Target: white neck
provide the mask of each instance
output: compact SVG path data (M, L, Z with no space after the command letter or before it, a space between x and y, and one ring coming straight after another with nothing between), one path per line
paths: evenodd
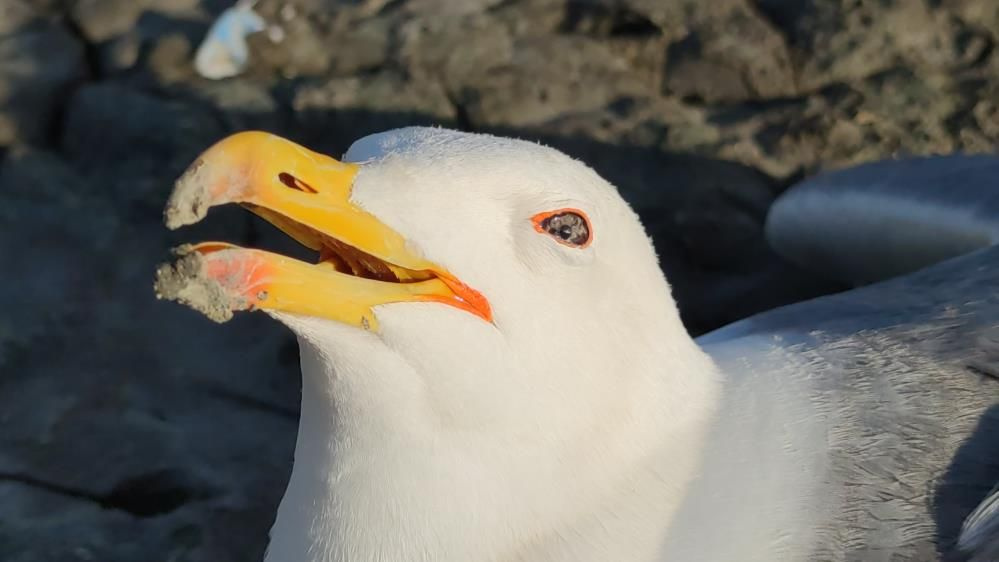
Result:
M699 459L698 448L715 403L717 379L713 362L688 338L671 346L670 376L646 376L603 415L592 415L584 443L533 442L520 428L509 433L442 426L439 420L428 422L419 405L403 406L399 396L424 392L416 377L405 377L409 364L392 354L376 353L377 337L362 333L345 346L341 338L333 356L327 347L301 337L303 381L302 411L293 472L272 531L266 562L361 562L379 560L467 561L588 560L653 561Z

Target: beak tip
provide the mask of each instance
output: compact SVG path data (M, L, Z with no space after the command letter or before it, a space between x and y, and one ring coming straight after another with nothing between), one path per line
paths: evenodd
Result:
M173 255L179 258L195 252L195 247L191 244L182 244L179 246L175 247L170 250Z
M208 187L210 183L208 175L208 169L203 159L199 158L189 167L175 183L174 188L164 211L164 222L169 229L174 230L180 227L196 223L205 217L211 205L211 197Z
M164 223L169 230L176 230L183 226L189 225L197 222L203 218L204 212L199 217L197 212L193 210L189 210L185 211L178 207L172 206L168 206L164 213Z
M163 264L157 269L154 289L157 299L177 301L190 307L218 323L226 322L233 317L233 311L249 308L249 303L229 293L221 283L207 275L204 259L198 252L189 252L172 264ZM183 251L182 247L177 251Z

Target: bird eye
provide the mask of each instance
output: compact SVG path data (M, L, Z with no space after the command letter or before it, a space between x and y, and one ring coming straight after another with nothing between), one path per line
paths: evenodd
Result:
M581 248L585 247L591 242L591 228L588 219L584 212L574 209L561 209L550 212L540 213L532 218L536 231L547 234L563 245Z

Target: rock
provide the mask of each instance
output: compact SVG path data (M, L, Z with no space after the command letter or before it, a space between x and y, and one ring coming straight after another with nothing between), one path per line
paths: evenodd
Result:
M4 36L12 33L24 27L31 22L41 17L41 15L36 8L24 0L0 0L0 36Z
M335 155L343 153L352 141L364 135L392 128L410 125L455 124L458 116L445 91L436 83L417 83L407 79L398 72L384 71L375 74L348 78L334 78L321 83L306 84L296 92L292 104L296 116L299 134L310 142L315 149Z
M10 145L16 142L42 142L46 139L53 124L51 120L61 102L72 85L83 78L86 73L82 47L67 31L57 25L40 22L6 34L0 34L0 146Z
M646 95L649 91L648 84L630 74L627 62L616 56L597 41L576 37L560 37L542 41L523 41L513 44L505 57L494 59L474 68L451 64L445 67L447 85L451 96L461 106L471 125L481 127L498 126L517 127L537 124L564 115L569 107L576 111L586 111L605 106L619 97Z
M518 126L534 125L567 113L596 109L621 96L642 96L656 90L661 66L661 40L655 29L632 36L622 34L609 39L587 31L583 20L595 21L596 15L576 12L566 13L566 2L539 1L526 4L522 9L498 7L488 12L449 17L417 18L404 21L399 28L400 44L399 55L409 74L418 80L443 83L450 98L458 105L471 127ZM612 13L600 15L613 27L616 16Z
M90 185L83 176L58 153L17 145L10 150L0 164L0 183L4 199L9 205L0 207L0 225L23 224L62 224L59 228L72 236L86 238L92 245L87 248L93 250L108 246L112 240L111 234L117 221L113 208L105 198L97 196L100 192ZM77 220L64 220L69 216L78 213L82 216Z
M623 4L629 9L644 16L659 25L670 38L678 38L688 33L693 26L699 25L742 4L742 0L720 0L710 3L697 0L676 0L669 2L664 2L657 0L623 0Z
M992 96L987 92L983 99L977 102L973 108L972 113L976 124L984 136L989 139L993 139L993 144L999 136L999 98ZM993 90L999 92L999 87Z
M623 96L612 101L604 106L586 111L572 111L532 128L540 132L565 137L576 137L599 141L611 145L639 146L653 148L669 147L681 150L686 142L691 146L699 146L717 141L718 131L705 121L704 112L671 98L637 97ZM601 158L597 153L594 158Z
M401 21L398 28L399 62L417 79L423 81L445 81L450 91L459 88L464 77L474 73L485 67L493 67L509 63L512 57L514 33L494 17L486 15L472 15L459 18L415 18ZM465 41L469 35L476 37L474 42ZM467 49L467 56L457 48Z
M157 84L169 84L196 80L193 62L194 49L201 42L208 30L211 22L209 15L197 7L198 0L145 0L144 8L139 14L133 25L116 32L106 39L95 44L97 64L101 76L118 78L128 70L130 78Z
M88 41L95 43L106 41L133 28L145 7L143 2L131 0L73 0L70 4L69 15Z
M332 22L325 24L318 22L307 13L296 12L292 19L278 23L281 30L281 40L275 42L265 34L257 34L250 37L253 63L257 72L265 70L287 78L328 75L337 76L347 76L380 68L388 62L391 33L391 21L383 19L365 19L360 21L347 17L334 18Z
M194 47L189 37L180 33L169 33L155 40L151 46L146 63L148 69L160 84L175 84L194 80L195 72L192 62L194 54Z
M276 43L271 41L264 33L255 34L248 37L251 53L251 66L258 72L265 70L273 71L286 78L322 75L330 68L334 50L338 49L335 43L327 42L327 38L319 24L304 17L300 16L281 24L282 40Z
M226 130L233 132L243 130L256 129L280 132L287 129L287 116L265 84L248 79L236 78L222 81L198 81L189 92L221 114L221 119Z
M746 177L723 183L705 183L691 190L682 203L673 210L675 223L681 235L681 240L691 262L704 269L730 271L753 268L758 248L765 247L763 229L768 209L776 197L775 189L761 177L754 178L747 170Z
M695 34L673 45L667 55L669 62L665 72L664 91L689 99L705 101L711 103L752 99L754 95L739 70L727 66L722 62L705 59L701 42Z
M943 70L966 63L975 56L966 53L967 46L958 41L967 27L945 10L934 10L926 2L910 1L901 2L815 3L802 1L764 0L758 2L759 8L787 35L797 62L799 85L802 91L811 92L837 82L855 81L888 70L901 59L916 67Z
M564 18L557 29L563 32L581 33L602 38L642 37L659 36L663 31L644 14L638 12L624 4L606 1L600 2L572 0L564 8Z
M0 370L13 368L8 362L20 357L29 344L43 337L79 309L77 298L92 281L84 272L89 271L89 256L108 246L117 223L113 208L98 199L87 197L91 191L76 172L56 154L15 146L0 163L0 190L4 204L0 206L0 259L4 260L4 281L16 290L0 292L0 307L5 311L0 321ZM26 303L47 303L41 311ZM31 251L24 250L29 239Z
M69 0L68 5L68 15L85 38L92 43L102 43L140 27L140 17L144 14L156 14L172 18L196 18L199 14L199 0Z
M687 98L693 98L711 103L767 99L792 96L797 93L796 79L787 46L783 38L764 17L745 3L737 3L729 9L703 21L696 21L685 37L670 46L666 62L664 91Z
M483 12L501 3L504 0L468 0L461 2L454 2L450 0L412 0L406 3L405 8L408 11L415 14L446 18L461 15Z
M200 105L158 97L109 82L84 86L71 99L67 107L67 118L60 144L67 156L86 176L100 180L119 206L128 202L143 204L158 217L168 187L200 152L225 133L220 124L208 109Z
M333 75L346 76L370 71L381 68L388 63L390 55L390 45L392 33L391 22L383 19L369 19L356 24L351 23L334 30L333 34L337 37L336 48L331 50L330 71Z
M944 0L943 4L948 8L964 22L974 25L988 32L992 38L992 42L999 41L999 4L985 0Z
M142 45L141 35L136 30L130 30L101 45L98 49L99 74L103 76L112 76L126 71L134 67L139 61Z
M257 76L270 74L285 78L330 76L349 76L376 70L386 66L390 60L396 16L372 17L385 7L383 0L376 2L347 2L336 4L310 0L299 0L295 2L263 2L257 6L257 11L274 26L274 30L250 36L253 62L251 70Z

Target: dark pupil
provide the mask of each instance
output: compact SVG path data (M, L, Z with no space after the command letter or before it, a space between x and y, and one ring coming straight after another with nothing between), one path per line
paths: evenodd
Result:
M585 219L574 213L561 213L563 214L554 215L546 219L542 225L545 230L550 234L570 243L576 245L582 245L586 243L589 237L588 226Z

